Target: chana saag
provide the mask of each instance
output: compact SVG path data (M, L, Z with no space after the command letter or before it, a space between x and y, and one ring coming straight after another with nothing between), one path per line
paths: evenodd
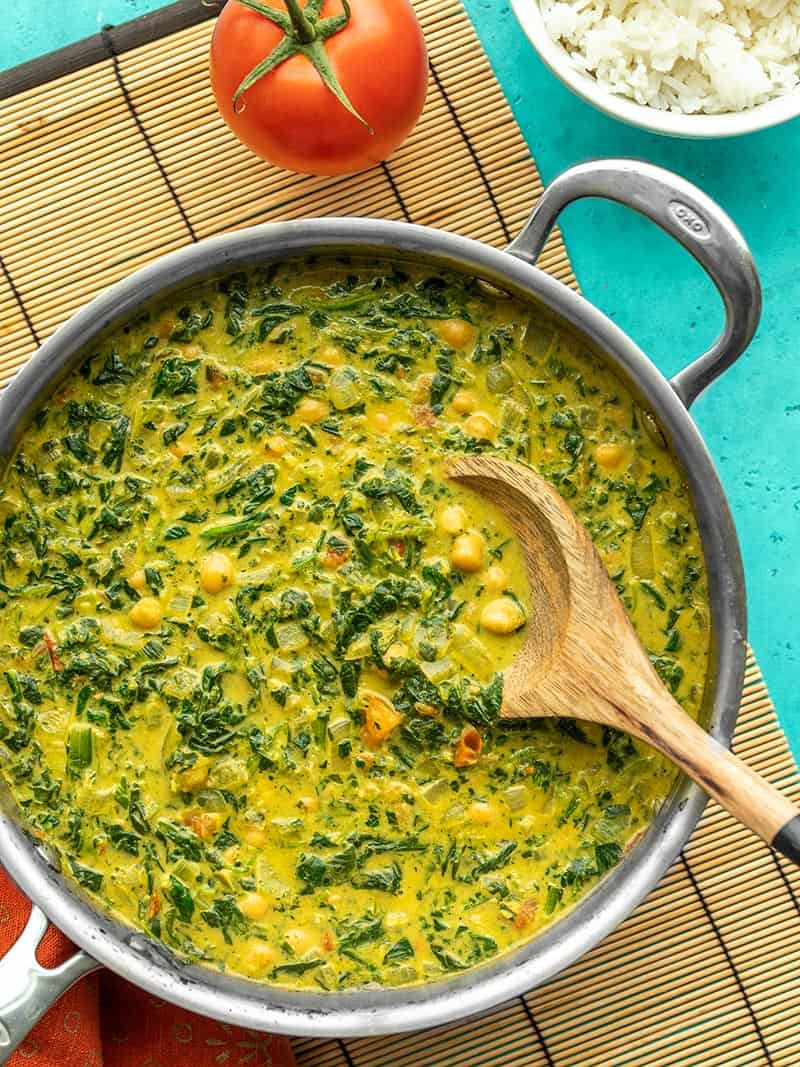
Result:
M279 984L326 989L422 981L475 965L535 935L612 868L661 803L673 782L672 766L628 736L571 721L498 722L503 671L520 648L531 603L518 547L504 518L441 476L443 456L482 450L530 463L557 487L585 522L663 681L692 714L699 710L707 665L708 610L700 544L686 488L651 419L603 364L533 310L470 279L401 264L317 259L232 275L152 308L99 342L28 429L3 479L0 547L0 768L29 826L61 854L64 870L101 904L189 959Z

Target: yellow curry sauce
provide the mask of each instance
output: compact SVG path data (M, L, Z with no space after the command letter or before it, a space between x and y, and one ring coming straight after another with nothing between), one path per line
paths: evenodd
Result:
M93 898L189 959L285 985L331 990L372 982L393 986L468 968L530 938L610 870L668 793L674 769L628 736L567 720L498 723L502 674L523 642L529 594L518 548L503 517L441 476L442 459L464 451L484 451L528 462L554 483L586 523L659 672L686 709L698 713L706 671L708 614L699 540L686 489L656 429L604 365L535 311L470 279L403 264L318 259L235 276L184 293L106 337L29 427L3 481L0 565L0 767L30 826L58 852L63 866Z

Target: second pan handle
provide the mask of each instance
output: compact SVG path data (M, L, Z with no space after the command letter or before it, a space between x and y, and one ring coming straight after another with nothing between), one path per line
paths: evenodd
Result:
M37 1022L60 996L84 975L99 968L100 964L80 950L60 966L50 969L42 967L36 959L36 951L48 925L48 920L42 911L34 905L27 924L19 938L0 961L0 1066L5 1063Z
M741 233L727 214L693 184L665 169L633 159L593 160L577 165L560 174L546 189L519 235L507 248L508 252L530 263L535 263L561 211L573 201L588 197L600 197L624 204L650 219L682 244L711 277L723 300L726 316L723 332L709 350L687 366L672 379L672 386L688 408L701 392L743 353L755 333L761 314L761 286L751 253Z

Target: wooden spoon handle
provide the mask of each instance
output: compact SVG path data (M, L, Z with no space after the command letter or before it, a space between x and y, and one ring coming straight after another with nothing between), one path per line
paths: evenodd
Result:
M638 721L637 734L668 757L739 821L750 828L768 844L800 866L800 812L788 798L707 733L675 704L673 710L665 706L663 715L648 715L646 722Z

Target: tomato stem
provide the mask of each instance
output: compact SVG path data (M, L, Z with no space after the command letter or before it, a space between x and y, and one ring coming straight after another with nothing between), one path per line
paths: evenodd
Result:
M269 20L283 30L285 36L269 55L252 69L240 83L233 98L234 111L238 111L243 94L259 80L289 58L298 54L304 55L312 64L325 85L348 111L372 133L372 129L366 121L355 109L342 88L330 63L324 43L330 37L339 32L349 24L351 11L348 0L342 0L343 14L320 18L323 0L308 0L304 8L295 0L284 0L286 13L260 0L237 0L241 5Z
M296 0L284 0L287 9L293 26L295 36L299 42L307 44L314 40L316 35L314 26L305 15Z

